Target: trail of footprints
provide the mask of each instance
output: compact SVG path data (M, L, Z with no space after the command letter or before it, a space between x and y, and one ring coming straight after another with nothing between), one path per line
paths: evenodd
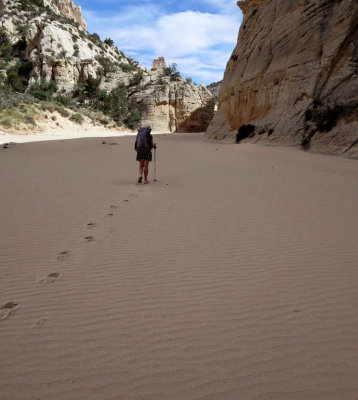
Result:
M11 301L0 307L0 321L5 320L15 311L18 306L18 303L14 301ZM52 284L58 281L61 276L60 272L53 272L42 278L37 279L38 283L43 284ZM56 260L61 263L64 262L72 256L69 250L64 250L57 255ZM110 205L109 208L110 212L105 215L104 218L110 218L114 217L114 213L111 211L118 210L119 207L116 205ZM90 230L98 227L98 224L94 222L90 222L85 226ZM93 242L96 239L91 235L87 235L83 240L87 243ZM44 318L40 318L35 325L37 327L42 327L46 321ZM129 195L130 198L136 198L139 196L137 194L131 193ZM129 202L129 199L125 199L120 202L124 204ZM143 189L139 189L139 192L143 192ZM109 233L113 233L112 229Z
M18 303L12 301L5 304L5 305L0 308L0 321L5 319L17 308L18 304Z

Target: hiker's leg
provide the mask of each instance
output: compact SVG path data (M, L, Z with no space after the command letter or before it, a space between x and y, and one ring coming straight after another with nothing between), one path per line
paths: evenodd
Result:
M145 160L144 163L144 178L145 182L147 182L149 167L149 160Z
M139 170L140 178L143 174L144 164L145 160L140 160L139 163Z

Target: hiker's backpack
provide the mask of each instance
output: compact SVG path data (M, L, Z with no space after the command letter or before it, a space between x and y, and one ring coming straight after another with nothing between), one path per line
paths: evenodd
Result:
M151 149L151 145L148 136L150 134L151 130L152 129L146 128L140 128L137 137L137 151L150 151Z

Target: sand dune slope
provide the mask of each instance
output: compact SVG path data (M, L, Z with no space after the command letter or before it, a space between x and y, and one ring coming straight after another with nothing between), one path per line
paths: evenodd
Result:
M110 140L92 139L21 144L0 151L1 188L0 225L0 399L43 399L196 400L211 399L278 400L358 400L358 165L356 161L304 153L289 149L215 143L197 135L178 134L158 137L157 183L136 186L137 170L132 138L124 137Z

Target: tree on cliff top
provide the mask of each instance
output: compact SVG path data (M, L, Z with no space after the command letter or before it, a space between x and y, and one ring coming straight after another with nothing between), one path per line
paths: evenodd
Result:
M172 63L172 64L164 68L163 72L165 76L170 76L170 79L173 81L178 81L181 77L180 73L177 69L177 65L176 63Z

